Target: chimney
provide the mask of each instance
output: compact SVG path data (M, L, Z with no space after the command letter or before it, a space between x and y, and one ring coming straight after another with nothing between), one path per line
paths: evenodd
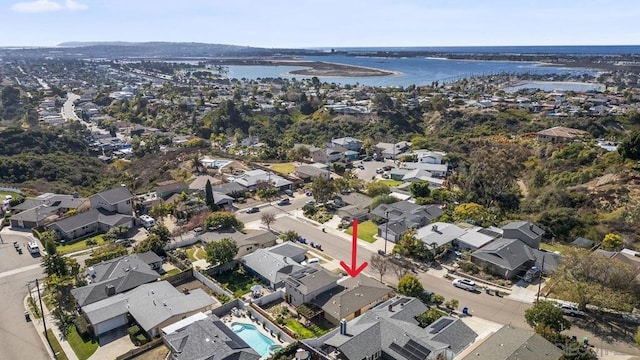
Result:
M388 310L389 312L393 312L393 305L391 304L388 305Z
M438 227L437 225L433 225L432 227L432 231L437 232L438 232Z
M106 294L107 296L111 296L115 295L115 287L112 285L107 285L105 289Z
M340 334L343 335L347 335L347 321L344 319L343 318L340 322Z

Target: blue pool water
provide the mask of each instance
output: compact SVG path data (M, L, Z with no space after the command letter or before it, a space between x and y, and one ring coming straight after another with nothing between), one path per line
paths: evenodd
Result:
M269 338L260 332L255 326L251 324L246 324L233 322L231 325L231 329L241 338L252 348L259 354L263 357L268 356L270 348L274 345L274 342Z

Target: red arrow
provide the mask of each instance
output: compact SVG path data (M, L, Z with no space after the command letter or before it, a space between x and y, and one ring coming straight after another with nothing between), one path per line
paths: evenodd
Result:
M340 261L340 264L351 277L355 277L367 267L368 263L366 261L358 267L356 266L357 260L357 227L358 223L356 219L353 220L352 244L351 265L347 265L344 261Z

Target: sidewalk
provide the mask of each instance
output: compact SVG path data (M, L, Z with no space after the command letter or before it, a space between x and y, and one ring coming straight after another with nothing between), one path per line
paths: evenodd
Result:
M69 360L78 360L78 359L75 353L56 325L56 321L43 302L43 315L46 322L47 329L51 329L56 338L60 344L62 349ZM34 326L36 331L42 340L45 347L51 356L52 359L55 359L50 348L46 338L44 335L44 329L42 323L43 319L36 319L28 304L28 295L24 300L24 307L30 313L32 321L31 321ZM39 304L38 292L35 288L31 290L31 296L39 308ZM40 292L44 291L41 284Z

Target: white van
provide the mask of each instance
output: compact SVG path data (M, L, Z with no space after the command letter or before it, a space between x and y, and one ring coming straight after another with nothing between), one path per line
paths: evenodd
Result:
M310 258L305 261L304 261L300 264L304 266L306 265L309 265L314 263L318 263L320 262L319 258Z
M35 242L28 242L27 244L27 248L30 253L35 254L39 254L40 252L38 244Z

